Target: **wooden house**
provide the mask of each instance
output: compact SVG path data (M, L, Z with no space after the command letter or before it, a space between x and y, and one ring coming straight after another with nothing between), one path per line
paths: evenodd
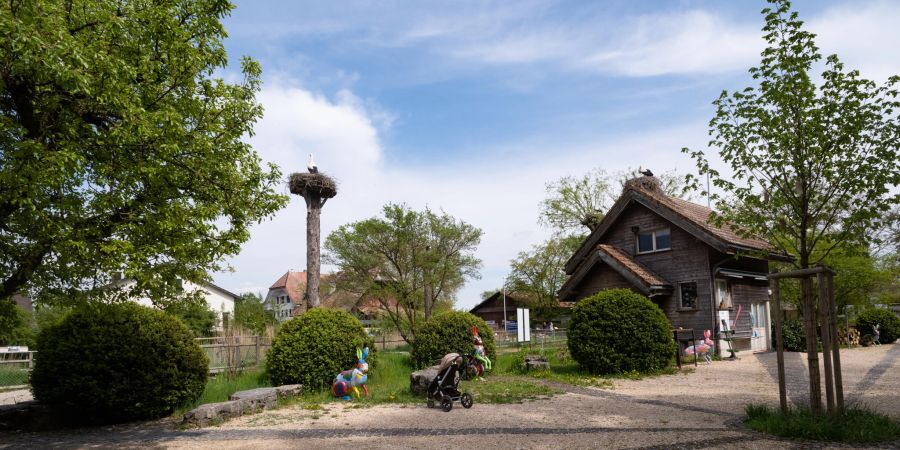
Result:
M766 276L769 260L791 260L789 256L778 253L766 241L740 236L732 224L718 227L707 221L712 211L708 208L682 199L665 196L656 177L644 176L627 181L623 192L607 214L565 266L568 278L559 291L560 301L576 301L609 288L626 288L647 296L662 309L674 328L694 329L701 337L704 330L712 330L721 339L722 319L727 317L727 326L734 331L736 350L766 351L769 347L769 288ZM722 351L725 344L720 341L717 351Z
M508 292L504 295L502 291L499 291L486 298L481 302L472 308L469 312L483 319L490 326L495 330L503 330L505 321L516 321L517 308L528 307L527 303L516 294ZM504 309L506 314L504 319Z

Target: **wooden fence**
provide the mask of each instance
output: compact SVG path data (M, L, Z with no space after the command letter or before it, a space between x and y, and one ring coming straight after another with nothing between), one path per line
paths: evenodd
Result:
M198 344L208 357L210 374L239 371L246 368L259 366L264 359L266 353L271 347L271 341L268 337L252 336L228 336L224 337L196 338Z

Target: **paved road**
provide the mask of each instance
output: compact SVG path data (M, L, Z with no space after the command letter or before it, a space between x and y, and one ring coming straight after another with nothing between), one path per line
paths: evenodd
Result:
M359 408L351 404L328 404L324 410L305 410L299 407L280 409L232 420L219 427L178 432L166 421L77 432L34 433L0 437L0 447L82 447L97 446L189 448L445 448L449 446L492 448L614 448L645 449L700 448L824 448L816 445L775 439L743 429L739 424L744 404L751 401L777 404L777 387L770 369L774 364L774 354L746 355L740 360L717 362L684 374L637 381L621 381L611 390L554 385L566 392L551 399L505 405L476 405L468 411L458 407L448 413L418 405ZM847 396L900 419L900 345L844 351L844 373ZM788 357L789 395L798 402L804 400L805 355L799 354ZM897 448L899 443L881 448Z

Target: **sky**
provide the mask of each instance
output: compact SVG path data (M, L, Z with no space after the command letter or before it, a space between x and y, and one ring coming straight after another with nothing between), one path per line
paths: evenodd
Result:
M596 167L615 172L640 166L656 171L696 172L693 162L679 150L684 148L708 150L708 123L715 113L711 102L724 90L733 91L752 85L747 70L758 63L762 48L763 1L583 1L527 0L507 1L237 1L233 14L222 21L229 35L225 42L231 64L222 75L236 80L242 55L261 62L264 84L257 98L266 111L249 140L264 161L277 164L284 175L305 170L308 154L313 153L320 169L339 181L339 193L322 208L322 237L341 225L377 216L386 203L404 203L413 208L442 210L484 231L476 256L482 260L481 278L469 281L457 295L457 308L468 309L478 303L482 292L499 288L509 272L509 260L552 236L552 230L538 224L539 202L546 197L545 185L566 175L580 175ZM824 55L835 54L867 78L881 82L900 71L900 1L805 1L793 3ZM305 203L293 195L288 206L254 228L240 254L228 260L234 270L213 275L215 283L235 292L264 293L286 270L305 270Z

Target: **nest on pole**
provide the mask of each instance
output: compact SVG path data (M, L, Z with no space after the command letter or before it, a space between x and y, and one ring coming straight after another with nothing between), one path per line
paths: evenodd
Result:
M289 180L289 184L290 192L308 199L311 197L322 199L329 199L335 197L337 193L337 183L330 177L321 173L308 173L298 172L290 175Z

